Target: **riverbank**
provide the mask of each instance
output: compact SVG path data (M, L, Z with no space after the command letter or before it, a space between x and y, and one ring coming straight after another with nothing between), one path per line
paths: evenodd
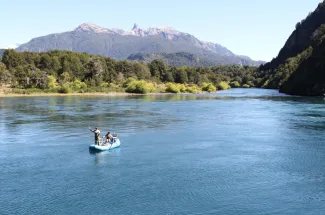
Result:
M177 95L176 93L153 93L143 94L123 93L118 92L104 93L97 92L95 93L71 93L67 94L55 93L41 93L21 94L17 94L13 93L7 94L0 94L0 98L15 97L40 97L59 96L104 96L110 97L125 96L135 96L160 95ZM194 93L178 93L178 95L190 95L194 95ZM206 94L206 92L201 92L203 93L196 93L199 94Z
M81 93L56 93L38 92L32 93L34 92L26 93L16 93L11 91L11 88L0 88L0 98L11 97L38 97L57 96L106 96L110 97L125 96L134 96L153 95L168 95L177 94L175 93L166 92L164 93L157 93L139 94L135 93L117 92L101 92ZM182 95L191 94L195 94L193 93L177 93L180 94L184 94ZM202 93L197 93L200 94L204 94L208 92L200 92Z
M52 96L123 96L138 95L142 95L140 94L121 93L115 92L111 92L113 93L71 93L67 94L57 93L40 93L22 94L11 93L5 94L0 94L0 98L9 97L33 97Z
M106 93L102 92L82 93L59 93L41 92L42 91L34 92L29 92L27 91L23 93L18 93L14 91L13 92L13 88L7 87L0 87L0 98L3 97L32 97L51 96L123 96L134 95L136 94L121 92L108 92Z

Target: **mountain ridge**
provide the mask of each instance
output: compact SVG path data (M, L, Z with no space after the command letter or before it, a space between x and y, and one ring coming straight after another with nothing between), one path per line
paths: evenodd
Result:
M222 55L231 57L223 64L250 65L260 65L260 61L248 60L246 56L244 57L235 54L221 45L216 43L202 41L190 34L184 33L167 26L157 27L150 27L146 29L141 28L136 23L130 31L124 31L123 29L115 28L110 29L101 27L95 24L89 23L83 23L73 30L61 33L56 33L34 38L28 42L19 46L16 51L25 51L44 52L57 49L60 50L66 50L80 52L86 52L90 54L97 54L110 57L119 60L127 59L131 54L142 53L169 53L186 52L197 55L200 57L208 57L220 58Z
M141 62L150 63L154 60L158 60L163 62L167 65L172 66L182 66L187 65L185 66L200 67L205 67L221 65L225 62L227 61L230 56L221 56L217 59L212 57L207 56L203 57L193 54L185 52L168 53L162 52L160 53L138 53L132 54L126 59L128 60ZM249 64L249 60L251 60L248 56L247 59L247 65ZM263 64L262 60L260 63Z
M158 60L169 66L183 66L183 65L195 67L199 67L203 66L205 67L217 65L217 63L211 60L205 58L201 58L197 55L183 52L179 52L175 53L141 53L131 54L127 59L127 60L134 61L143 62L148 64L155 60Z

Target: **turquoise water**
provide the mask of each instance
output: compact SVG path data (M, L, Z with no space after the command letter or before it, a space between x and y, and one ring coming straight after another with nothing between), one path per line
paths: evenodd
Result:
M0 214L190 214L221 214L225 215L278 214L325 214L325 101L321 98L306 98L285 96L271 90L235 89L214 94L202 95L176 95L121 97L50 97L0 98L0 191ZM88 147L93 141L93 136L88 130L88 126L98 126L103 134L109 130L120 134L121 148L113 151L94 154L88 152Z

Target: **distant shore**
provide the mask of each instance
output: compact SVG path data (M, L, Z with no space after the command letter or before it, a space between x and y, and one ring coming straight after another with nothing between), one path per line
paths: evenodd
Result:
M61 93L33 93L27 94L9 93L0 93L0 98L9 97L34 97L51 96L113 96L122 96L141 95L145 95L143 94L139 94L125 93L119 92L103 93L97 92L95 93L69 93L65 94Z
M38 97L57 96L105 96L109 97L126 96L135 96L154 95L176 95L176 93L168 93L170 92L162 93L157 93L139 94L135 93L117 92L103 92L83 93L49 93L45 92L25 93L18 93L10 92L10 89L5 89L5 90L0 88L0 98L13 97ZM186 95L190 95L195 93L177 93L179 94ZM199 94L204 94L207 92L202 92L200 93L196 93Z

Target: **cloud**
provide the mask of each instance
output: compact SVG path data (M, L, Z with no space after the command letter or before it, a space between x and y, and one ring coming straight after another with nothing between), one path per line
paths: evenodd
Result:
M18 47L20 45L17 44L15 45L5 45L4 48L7 49L14 49Z

